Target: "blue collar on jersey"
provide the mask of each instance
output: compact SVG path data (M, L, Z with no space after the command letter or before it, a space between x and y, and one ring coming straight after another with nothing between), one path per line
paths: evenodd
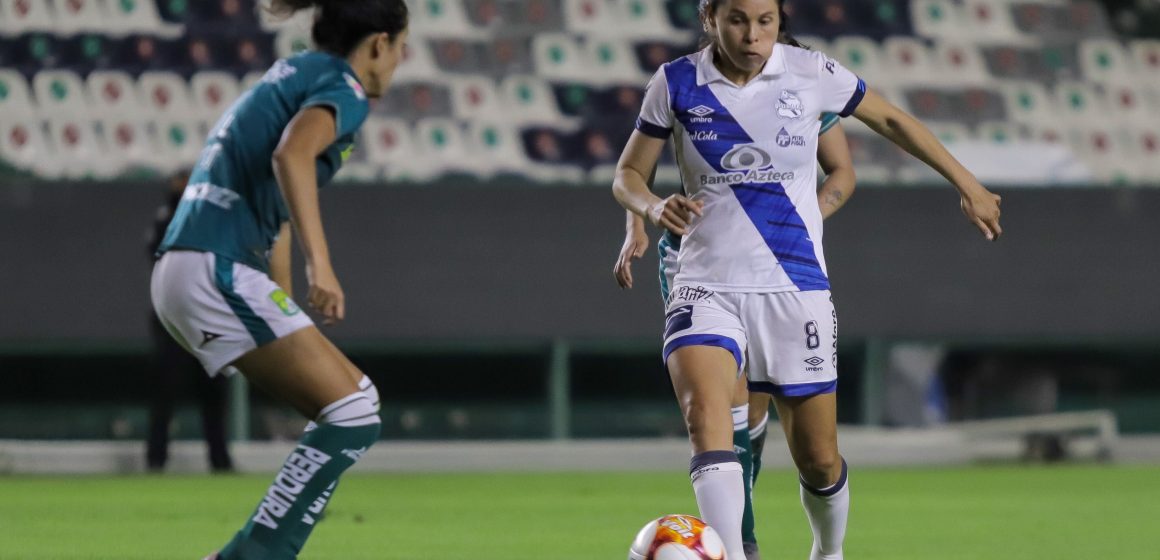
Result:
M696 54L697 58L697 85L701 86L716 81L721 81L732 84L720 71L713 62L713 53L714 47L710 45ZM785 58L785 52L786 46L776 42L770 56L759 75L766 77L775 76L786 72L787 68Z

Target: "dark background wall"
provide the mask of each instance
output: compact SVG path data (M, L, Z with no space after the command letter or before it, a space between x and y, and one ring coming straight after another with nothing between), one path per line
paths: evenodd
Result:
M861 188L847 207L827 223L825 245L844 337L1126 338L1139 341L1160 337L1160 299L1153 291L1160 278L1160 190L1101 189L1002 190L1004 238L988 244L960 213L955 192L946 185L932 188ZM634 267L637 286L631 293L617 289L610 270L623 238L623 215L607 188L496 187L462 183L431 187L332 187L322 193L322 206L335 264L349 302L347 322L328 331L342 341L371 341L535 339L553 337L649 340L660 335L661 313L652 251ZM29 184L11 182L0 187L0 344L9 348L51 343L135 344L145 340L149 305L144 233L163 198L162 187L151 184Z

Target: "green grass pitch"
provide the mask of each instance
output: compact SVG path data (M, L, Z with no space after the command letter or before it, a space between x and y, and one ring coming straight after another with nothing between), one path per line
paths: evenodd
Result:
M671 472L641 473L425 474L354 474L344 478L327 514L301 556L305 560L574 560L623 559L634 533L648 520L665 513L696 513L688 478L677 468ZM852 469L853 506L845 551L850 560L1160 559L1160 470L1155 467L1005 467L948 469ZM242 523L264 491L269 476L0 477L0 558L18 560L79 559L133 560L196 559L222 545ZM794 473L784 470L763 471L757 489L758 533L765 559L807 559L810 532L800 507Z

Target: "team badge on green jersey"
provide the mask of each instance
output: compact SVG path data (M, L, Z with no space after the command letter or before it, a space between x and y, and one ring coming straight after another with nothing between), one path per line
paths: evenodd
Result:
M300 312L301 310L284 290L279 288L270 293L269 297L280 309L285 315L290 316L294 315Z

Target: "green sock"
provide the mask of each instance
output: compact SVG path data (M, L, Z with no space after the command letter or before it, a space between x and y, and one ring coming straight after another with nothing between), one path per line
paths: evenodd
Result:
M377 439L382 426L378 423L364 426L346 427L323 423L302 437L298 446L290 455L252 516L232 540L220 553L221 560L290 560L296 558L329 499L340 475L357 461Z
M743 515L742 520L742 542L747 543L756 543L754 514L752 500L752 479L753 465L749 434L747 426L744 422L739 429L735 429L733 433L733 446L742 467L745 486Z

